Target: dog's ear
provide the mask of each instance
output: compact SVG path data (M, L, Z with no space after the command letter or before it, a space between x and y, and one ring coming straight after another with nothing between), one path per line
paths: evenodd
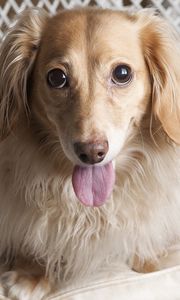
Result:
M178 36L166 21L154 14L149 14L145 13L141 13L140 19L141 25L141 38L143 50L146 62L148 66L152 83L152 110L155 117L158 118L161 123L164 130L171 139L178 144L180 144L180 41Z
M41 34L47 17L44 11L37 9L32 9L25 11L20 15L12 28L10 28L1 45L0 50L0 140L7 136L12 129L16 124L22 110L26 113L28 112L27 95L27 80L37 53L41 37Z

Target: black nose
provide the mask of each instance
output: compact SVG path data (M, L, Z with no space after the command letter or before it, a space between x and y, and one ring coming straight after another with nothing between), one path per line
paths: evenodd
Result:
M107 153L109 148L108 146L108 142L106 141L95 141L97 142L92 142L86 143L78 142L74 144L74 150L80 160L85 163L89 164L93 164L101 162L105 157Z

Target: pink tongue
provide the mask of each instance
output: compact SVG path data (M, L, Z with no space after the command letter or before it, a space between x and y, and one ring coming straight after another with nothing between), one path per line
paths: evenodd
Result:
M99 206L103 204L110 195L112 191L115 180L115 173L111 162L104 166L91 166L85 167L75 166L72 177L72 182L75 193L77 197L84 205L89 206Z

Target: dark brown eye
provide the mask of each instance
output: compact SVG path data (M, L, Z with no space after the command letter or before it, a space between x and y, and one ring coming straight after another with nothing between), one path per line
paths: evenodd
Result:
M133 76L131 68L127 65L123 64L119 64L121 65L116 66L114 70L113 69L112 78L112 82L120 86L124 86L130 83L132 79Z
M64 71L60 70L62 69L55 68L57 69L53 69L48 72L47 77L47 81L50 87L58 89L60 89L66 86L67 86L68 81L67 76Z

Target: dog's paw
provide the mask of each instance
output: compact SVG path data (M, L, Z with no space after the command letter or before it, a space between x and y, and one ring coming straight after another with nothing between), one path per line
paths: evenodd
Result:
M47 279L43 277L34 277L24 272L14 271L8 271L10 272L6 272L1 275L1 284L3 288L4 297L6 297L11 300L44 300L51 290L51 286Z

